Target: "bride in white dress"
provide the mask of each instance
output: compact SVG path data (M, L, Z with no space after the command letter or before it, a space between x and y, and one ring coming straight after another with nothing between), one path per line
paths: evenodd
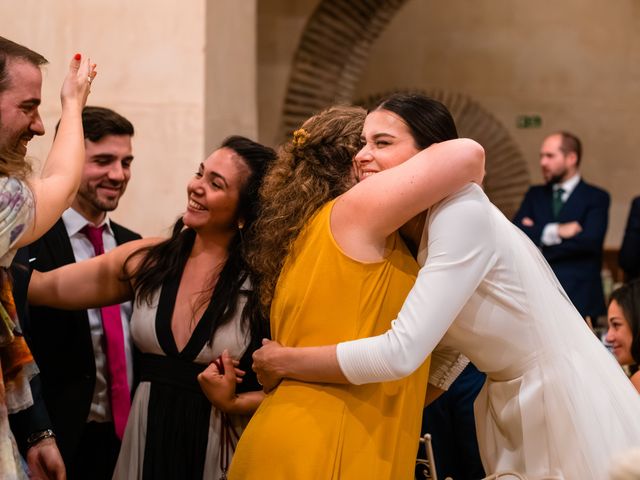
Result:
M607 478L613 454L640 444L640 398L614 359L584 323L535 245L491 203L479 186L472 184L429 209L417 258L422 267L415 284L391 329L382 335L324 347L288 348L269 342L253 356L259 377L268 389L282 377L315 382L334 382L359 384L395 380L414 372L438 344L464 353L488 378L475 404L478 441L486 473L516 471L532 479L601 480ZM400 119L404 127L391 132L388 149L418 128L404 113L408 107L403 97L396 97L390 108L385 102L366 119L363 135L366 144L355 160L375 173L377 141L381 134L380 112Z

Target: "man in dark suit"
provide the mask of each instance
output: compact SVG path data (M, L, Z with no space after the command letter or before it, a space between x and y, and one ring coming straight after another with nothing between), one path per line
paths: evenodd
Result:
M133 371L133 352L128 325L132 304L126 303L106 310L64 311L41 307L31 307L25 333L41 372L44 397L70 479L110 479L117 459L123 427L121 418L126 422L134 378ZM48 271L60 266L89 258L101 252L97 248L107 251L119 244L140 238L137 234L111 221L106 214L116 208L129 180L131 172L133 127L129 121L112 110L99 107L85 107L83 113L86 159L81 185L71 207L63 213L62 218L38 241L27 247L30 266L41 271ZM126 405L122 405L122 397L113 397L112 385L123 381L126 388ZM110 336L114 324L117 329L114 351L111 346L115 342ZM111 368L114 360L121 362L118 372Z
M637 279L640 275L640 196L633 199L630 210L626 226L622 244L619 254L619 264L625 273L625 281Z
M545 185L531 187L525 196L521 206L514 218L514 223L524 231L541 250L571 300L583 317L593 319L606 313L601 277L603 245L608 222L608 213L610 198L608 192L582 181L579 171L582 151L580 140L569 132L559 132L549 136L544 140L540 153L540 163Z

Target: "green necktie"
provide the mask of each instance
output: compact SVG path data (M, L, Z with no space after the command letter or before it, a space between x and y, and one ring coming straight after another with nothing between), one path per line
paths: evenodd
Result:
M563 188L559 188L553 191L552 209L554 218L557 218L563 204L562 196L564 192Z

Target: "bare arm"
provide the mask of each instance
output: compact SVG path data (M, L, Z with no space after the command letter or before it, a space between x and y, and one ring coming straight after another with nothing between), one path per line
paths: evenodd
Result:
M122 279L123 267L130 254L141 248L157 243L159 239L142 239L123 244L108 252L85 261L70 264L45 273L34 271L29 285L28 296L29 302L34 305L43 305L63 309L76 310L111 305L133 299L134 292L130 282ZM135 262L128 265L135 268Z
M40 176L28 179L28 183L35 200L35 212L33 224L16 243L17 248L33 242L45 233L58 219L64 210L70 206L80 183L82 169L85 159L84 140L81 116L89 91L90 84L88 77L94 78L95 74L94 67L87 58L81 61L74 57L71 62L68 73L63 84L61 92L62 112L59 129Z
M379 248L386 238L409 220L443 199L459 190L470 182L480 183L484 175L484 150L478 143L469 139L456 139L432 145L400 165L374 175L356 185L337 200L332 212L331 225L335 238L348 254L359 260L374 260L380 253Z

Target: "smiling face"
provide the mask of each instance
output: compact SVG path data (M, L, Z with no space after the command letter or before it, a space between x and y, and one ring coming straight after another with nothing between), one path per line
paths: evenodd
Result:
M42 75L40 68L26 61L15 59L10 59L7 64L9 87L0 93L0 150L23 157L26 155L28 142L36 135L44 135L44 127L38 109L41 102L41 95Z
M613 353L617 360L622 365L629 365L635 363L631 353L631 346L633 338L631 329L622 309L616 300L612 300L608 309L608 322L609 326L606 338L607 343L611 344L613 349Z
M356 174L361 181L376 173L401 164L413 156L419 151L407 124L396 114L386 110L375 110L367 115L362 132L362 141L364 145L355 157Z
M125 190L131 175L131 164L133 160L131 141L131 135L108 135L95 142L85 139L86 160L84 165L80 187L72 205L72 207L86 218L95 224L99 224L104 218L106 212L114 210Z
M250 173L249 168L243 159L232 150L228 148L222 148L217 150L202 163L193 179L189 183L187 188L188 198L187 210L183 216L183 224L200 232L208 231L216 233L233 234L243 221L239 216L239 202L240 194Z

